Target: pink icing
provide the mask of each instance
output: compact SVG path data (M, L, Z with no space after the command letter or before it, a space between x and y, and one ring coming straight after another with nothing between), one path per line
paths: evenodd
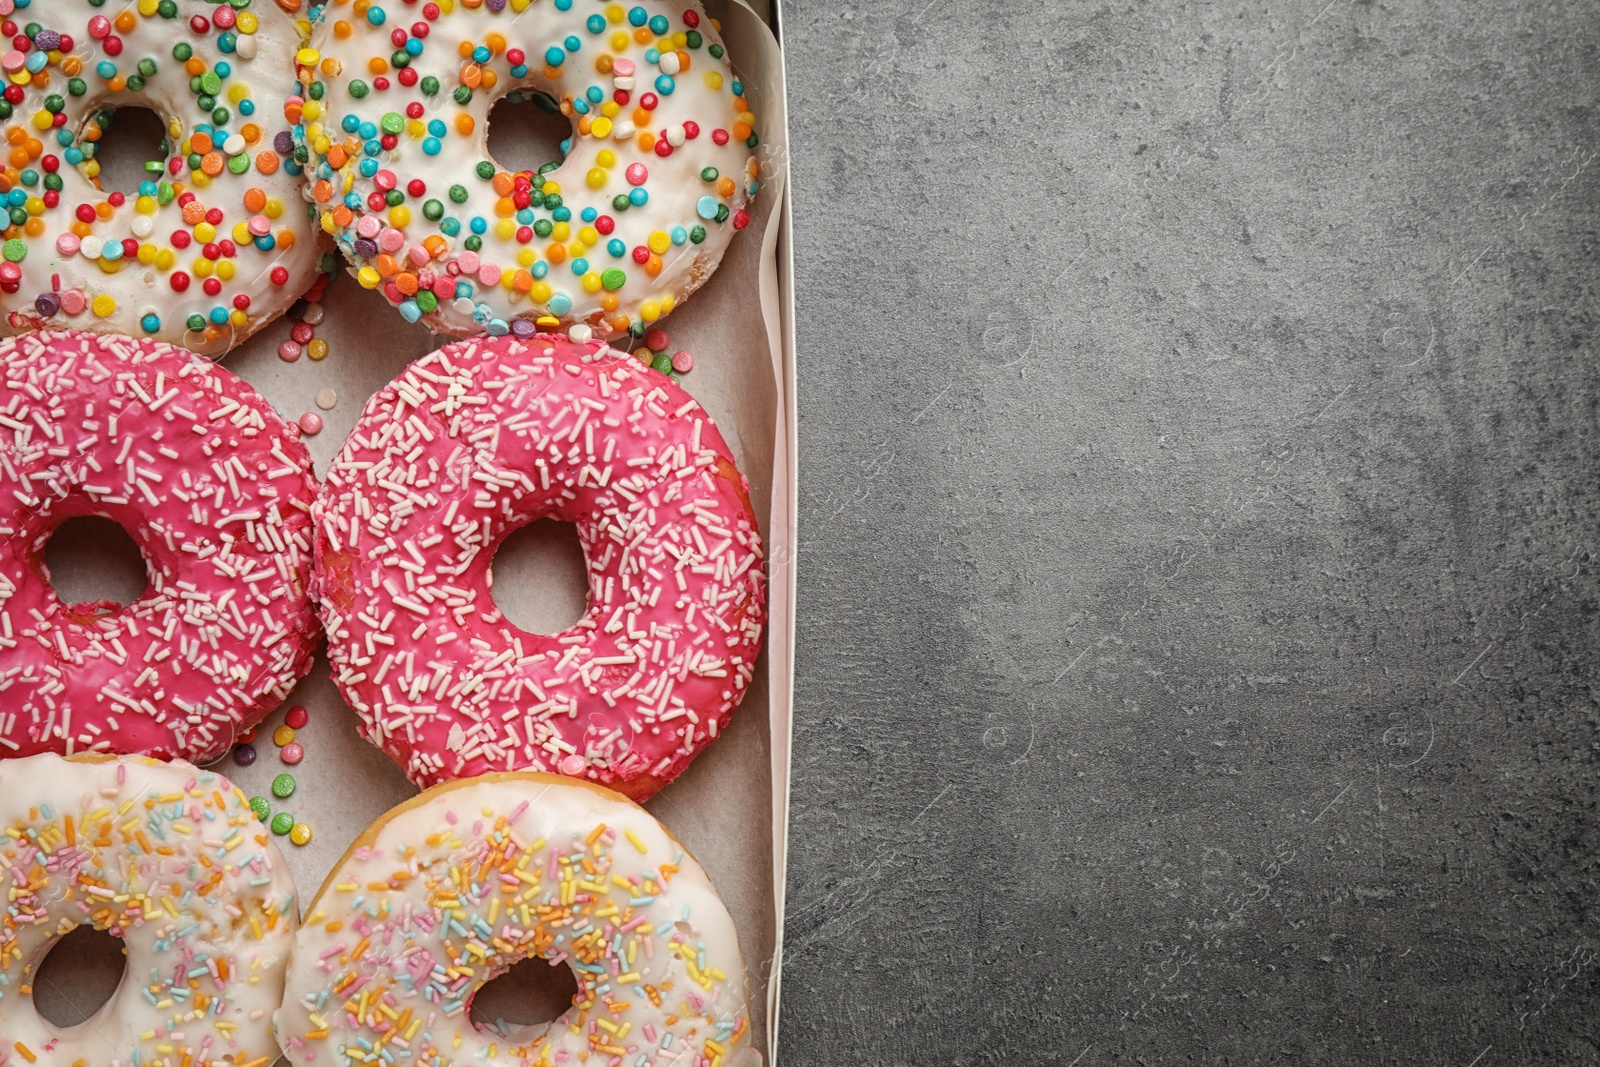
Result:
M494 771L536 769L583 777L642 800L670 781L719 733L749 685L765 619L764 556L746 482L708 414L675 383L606 345L537 335L524 343L508 337L463 341L426 356L374 397L333 465L317 504L317 578L334 679L363 721L362 731L422 785ZM589 567L589 606L582 620L564 633L547 636L522 632L503 617L487 582L494 552L510 531L545 516L575 524Z
M249 385L209 361L164 343L73 333L38 333L0 341L0 576L0 670L8 680L0 727L3 756L93 750L205 761L222 755L238 733L259 721L309 670L318 630L307 595L311 561L310 509L315 490L308 454L282 419ZM122 525L142 549L150 579L145 594L125 608L109 602L65 604L51 587L42 554L54 530L66 519L87 514L108 517Z

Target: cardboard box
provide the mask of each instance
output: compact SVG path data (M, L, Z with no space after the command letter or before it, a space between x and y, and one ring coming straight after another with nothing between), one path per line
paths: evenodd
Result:
M757 9L741 0L712 1L709 12L722 20L729 53L758 115L764 188L754 204L752 224L736 239L713 279L663 322L675 349L688 349L698 360L682 384L712 413L752 485L769 552L770 619L765 651L752 687L725 734L647 806L702 861L737 923L751 984L752 1046L772 1061L778 1013L793 681L796 487L795 367L783 65L773 29L779 16L775 3ZM387 757L356 735L356 719L329 679L326 658L319 658L311 674L259 730L257 763L243 769L227 758L214 766L250 795L269 795L271 777L289 769L300 788L282 807L312 825L316 837L304 848L279 839L305 906L349 843L372 821L416 792ZM377 295L341 273L329 287L320 333L332 346L326 360L283 362L276 351L291 327L286 319L272 325L225 361L224 366L250 381L291 419L316 410L325 421L321 433L307 439L319 472L324 471L371 396L410 363L442 343L420 326L409 325ZM495 558L495 599L515 619L559 627L582 614L585 585L573 536L538 523L529 533L516 535ZM97 1005L88 990L115 980L116 953L77 937L50 956L36 995L42 1010L58 1019L86 1018ZM294 703L308 708L311 722L298 733L306 759L293 769L283 765L269 735ZM109 565L94 547L82 547L64 565L89 572ZM331 410L317 407L317 394L330 388L338 397Z

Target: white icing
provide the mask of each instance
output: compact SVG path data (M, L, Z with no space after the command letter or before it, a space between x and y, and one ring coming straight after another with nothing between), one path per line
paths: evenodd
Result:
M362 1062L412 1065L625 1063L642 1067L708 1062L726 1067L749 1056L746 982L733 923L702 869L647 812L611 793L544 774L506 774L438 786L380 820L333 872L302 925L275 1027L289 1059L299 1067L337 1067ZM475 1025L469 1017L472 994L518 959L537 955L571 965L579 987L573 1007L555 1021L505 1034Z
M234 1067L266 1067L278 1054L269 1015L277 1005L298 915L293 884L279 853L237 789L223 778L185 763L132 758L81 763L46 754L0 762L0 888L8 905L0 917L0 1067L95 1065L156 1067L233 1061ZM38 1015L30 989L39 965L61 935L86 922L121 936L127 956L125 978L106 1005L84 1023L63 1030Z
M71 53L54 52L42 87L35 75L5 128L23 129L43 142L43 154L26 166L41 173L42 155L57 155L62 186L58 207L43 205L44 184L22 189L36 200L45 229L37 236L17 238L27 247L17 288L0 296L7 331L15 333L39 328L74 329L162 339L217 358L288 308L313 280L324 245L303 204L299 178L284 164L269 176L256 169L257 154L272 150L275 135L290 129L282 110L298 34L292 22L271 3L258 0L242 10L199 0L181 0L176 19L140 15L134 3L95 6L86 0L48 0L13 13L18 25L33 21L73 39ZM141 211L137 189L125 189L126 202L92 224L92 234L81 238L71 233L80 205L112 205L91 177L98 165L91 157L73 166L53 129L42 134L31 124L51 94L64 99L65 130L79 132L104 108L149 107L166 122L174 145L165 172L150 177L194 193L205 208L223 212L212 243L234 240L237 256L199 267L206 242L194 236L195 224L186 222L177 195L148 214ZM175 178L171 165L202 123L227 133L220 148L226 156L250 159L250 169L237 176L225 167L216 178L183 167ZM187 43L211 74L224 62L232 69L216 99L232 113L225 127L214 126L211 111L201 109L184 65L172 53L178 43ZM120 79L138 75L139 61L149 59L157 68L141 89L116 92L98 72L99 63L112 63ZM189 19L214 16L255 18L256 32L222 31L213 23L205 34L193 31ZM253 246L248 222L256 215L267 216L275 244L270 251ZM205 294L202 272L229 261L233 272L216 295ZM91 19L115 19L125 13L134 25L98 39L90 34ZM127 237L141 242L151 259L102 257ZM190 315L208 316L219 306L231 313L226 323L195 332L188 329ZM79 61L87 93L71 96L63 62ZM87 303L75 314L61 307L48 314L36 302L43 295ZM243 198L250 188L261 188L268 201L262 213L246 208ZM256 110L247 116L229 93L242 84ZM92 307L96 296L111 296L116 309L103 316ZM192 283L180 294L170 283L178 271L190 275ZM232 55L219 47L222 32L231 32L238 40ZM175 248L170 236L180 230L192 235L188 248ZM239 133L250 122L262 131L251 145ZM280 266L288 272L283 285L273 283L272 270ZM161 320L153 334L141 324L152 313ZM107 53L111 36L122 42L119 55ZM285 249L282 232L293 231L297 240ZM249 299L247 311L235 307L240 295Z
M341 0L319 10L301 79L324 87L323 99L306 102L306 135L321 188L307 185L358 278L437 331L458 335L506 332L513 320L548 318L545 329L582 323L609 337L666 314L712 274L743 218L744 208L758 187L752 149L730 131L751 116L736 109L736 76L726 56L712 57L721 37L697 5L617 4L575 0L564 13L552 1L468 4L428 23L423 5L389 3L383 24L375 26ZM519 89L547 93L561 102L574 123L570 147L560 166L546 176L571 212L566 235L549 209L529 207L505 237L498 233L500 195L473 168L488 155L489 112L497 100ZM408 262L411 273L445 280L432 291L439 304L431 313L376 269L385 250L404 262L430 236L444 240L443 249ZM412 103L423 113L407 122L395 148L371 157L381 170L363 175L363 135L346 133L345 119L371 123L380 134L385 114L406 118ZM390 88L378 91L370 63L396 52L395 32L421 42L421 53L408 62L419 82L409 89L389 67ZM427 190L402 204L410 222L396 222L393 209L373 211L368 201L386 173L403 194L419 178ZM646 92L658 97L646 130L675 147L667 158L639 146L632 118ZM486 43L494 33L505 37L506 48L480 65L460 57L459 42ZM626 175L642 164L648 203L618 211L612 198L636 188ZM496 74L496 85L478 89L464 106L453 98L471 68ZM664 35L643 27L648 43L635 39L627 13L635 9L669 21ZM585 207L614 220L615 230L584 247ZM633 257L634 248L648 248L656 234L660 272L652 277ZM570 40L580 45L546 78L543 55ZM627 276L608 311L604 281L607 270L621 270ZM329 151L348 142L354 150L340 170L326 162ZM466 247L474 217L487 224L478 253ZM520 242L516 229L552 225L552 235ZM433 122L443 124L439 155L424 149ZM515 76L507 55L515 48L525 52L526 75ZM446 215L437 225L423 215L426 201L438 200ZM702 217L696 206L705 197L727 220ZM587 261L592 293L572 266L580 258ZM607 178L599 190L589 187L586 176L598 168ZM601 72L597 66L614 60L635 73ZM429 97L421 87L426 77L438 78L440 90ZM342 204L354 214L342 227L333 214ZM517 270L529 272L527 291L514 288ZM615 104L613 92L632 89L627 105ZM452 185L466 190L465 203L451 201ZM606 20L603 33L590 32L588 19ZM453 217L462 228L452 236L441 225ZM669 76L674 88L664 96L656 82ZM356 80L371 90L362 98L351 93ZM697 225L706 231L703 244L689 238ZM470 134L457 132L462 116L471 121ZM581 120L604 122L580 134ZM726 145L714 143L718 130L729 132ZM593 86L603 98L597 105L586 95ZM621 241L623 255L612 255L610 241ZM701 175L708 166L720 176L707 182ZM724 177L733 188L726 196L717 188ZM618 33L628 38L624 49L614 49ZM397 248L384 247L391 233Z

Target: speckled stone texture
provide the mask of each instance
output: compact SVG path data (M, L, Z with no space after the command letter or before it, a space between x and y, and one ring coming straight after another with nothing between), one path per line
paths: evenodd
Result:
M1600 1064L1600 966L1597 669L1599 528L1600 4L1292 0L1143 3L792 0L784 10L793 126L802 444L799 667L781 1056L788 1065L999 1064Z

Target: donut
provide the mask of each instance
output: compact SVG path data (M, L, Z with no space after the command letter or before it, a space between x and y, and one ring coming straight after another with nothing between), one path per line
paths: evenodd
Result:
M281 856L240 792L227 779L182 762L163 763L149 758L39 755L0 762L0 882L7 905L0 918L0 1067L67 1067L92 1063L146 1067L265 1067L278 1056L270 1015L278 1006L299 915L295 891ZM126 974L109 1001L83 1024L62 1029L39 1015L32 992L39 966L59 938L83 924L120 938L126 958Z
M237 733L259 721L308 672L319 630L308 596L312 558L311 509L316 491L307 450L287 423L249 385L204 358L164 343L81 333L43 333L0 341L0 756L87 750L189 758L201 764L224 754ZM108 601L64 603L52 587L42 554L60 523L77 516L102 516L120 524L141 548L149 578L145 592L126 608Z
M591 0L466 0L462 3L330 0L312 8L312 45L298 55L310 190L324 229L333 234L361 285L381 291L406 319L448 335L531 334L581 324L607 336L641 332L710 278L732 238L750 220L746 207L759 187L754 116L714 23L696 3L605 4ZM558 108L573 124L561 158L531 171L513 171L491 159L487 142L491 107L502 98L531 98Z
M0 175L0 194L9 216L0 262L0 305L8 331L72 329L158 339L220 357L290 306L314 279L325 246L305 207L290 127L282 112L299 37L292 20L266 0L144 0L106 5L104 0L0 0L9 47L0 58L7 82L0 109L8 155ZM96 153L119 108L148 107L166 123L165 159L147 164L147 179L133 189L102 190Z
M436 786L388 813L366 830L326 879L297 935L275 1033L294 1067L363 1063L575 1065L580 1063L664 1067L668 1064L730 1066L750 1055L746 978L733 923L701 867L654 817L612 791L540 773L501 773ZM550 1023L512 1029L478 1027L468 1017L475 993L516 962L534 957L571 968L578 987L570 1009Z
M706 411L675 383L605 343L538 335L526 343L510 337L461 341L425 357L372 398L331 468L316 505L317 592L335 681L362 721L362 733L391 756L419 786L494 771L543 769L598 782L639 801L671 781L721 731L752 680L765 617L763 550L745 479ZM504 618L491 596L491 560L508 533L542 517L574 524L588 565L588 606L577 625L549 637L521 631Z

